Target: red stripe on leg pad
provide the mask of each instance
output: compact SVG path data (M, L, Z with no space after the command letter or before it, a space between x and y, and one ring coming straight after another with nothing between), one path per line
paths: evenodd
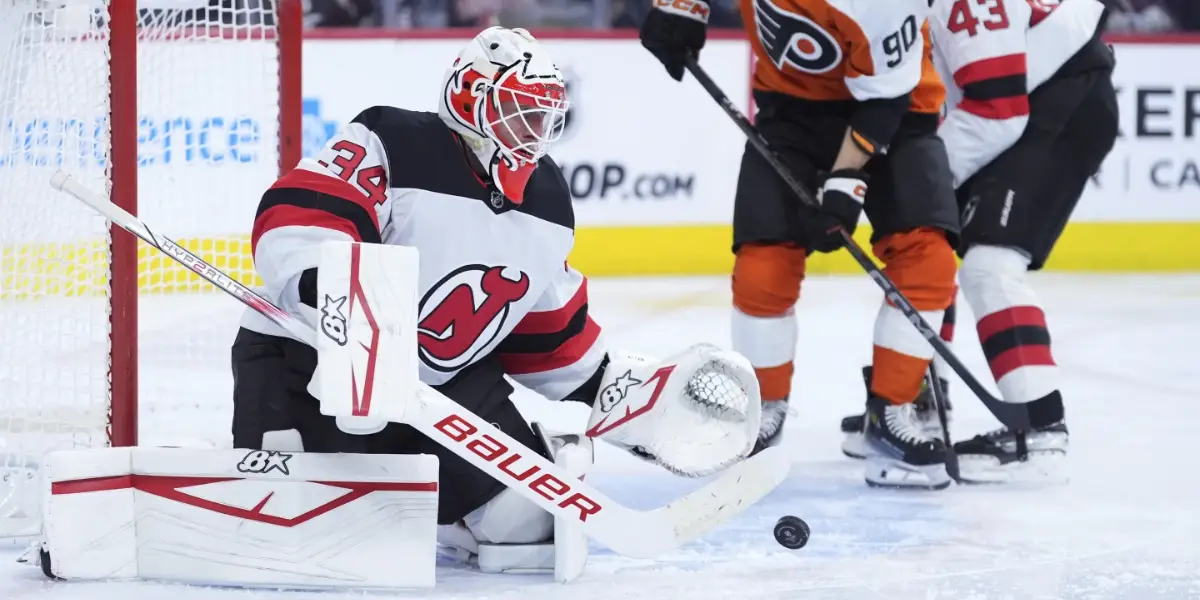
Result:
M954 331L955 325L951 322L944 322L941 327L939 334L943 341L952 342L954 337Z
M1027 326L1034 326L1046 328L1044 312L1037 306L1015 306L986 315L978 321L977 328L980 341L983 342L1000 332L1014 327Z
M1022 345L1003 352L988 362L994 377L997 381L1018 368L1029 366L1055 366L1049 345Z

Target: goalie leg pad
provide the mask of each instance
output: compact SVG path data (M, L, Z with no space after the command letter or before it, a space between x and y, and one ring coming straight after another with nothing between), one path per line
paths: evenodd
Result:
M50 564L43 567L55 577L75 580L150 579L199 584L281 588L380 588L431 587L434 582L438 460L428 455L407 456L295 453L260 450L199 450L175 448L113 448L54 452L48 455L44 464L43 549Z

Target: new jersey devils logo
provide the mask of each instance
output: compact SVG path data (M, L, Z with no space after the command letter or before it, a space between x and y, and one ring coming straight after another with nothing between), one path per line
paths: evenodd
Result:
M500 266L468 265L455 270L433 286L422 299L418 327L419 356L426 365L438 371L451 372L466 366L495 341L511 311L512 304L525 296L529 289L530 281L526 273Z
M785 71L788 66L804 73L817 74L828 72L842 61L842 51L836 40L814 21L802 15L784 10L768 0L753 0L754 16L758 38L773 64L781 71Z

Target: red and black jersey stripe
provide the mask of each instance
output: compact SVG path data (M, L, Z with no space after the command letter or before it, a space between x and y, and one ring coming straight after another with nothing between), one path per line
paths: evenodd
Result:
M583 358L599 337L600 328L588 314L586 286L585 280L570 300L557 310L529 312L498 347L498 354L508 374L516 375L549 371L571 365Z
M945 310L941 327L939 332L942 339L947 342L952 342L954 338L954 332L956 324L956 309L957 301L955 301Z
M984 352L994 377L998 380L1016 369L1026 366L1055 366L1050 347L1051 342L1043 311L1035 306L1015 306L989 314L978 321L977 330Z
M364 193L350 184L335 177L302 169L295 169L278 180L263 196L258 207L252 232L252 252L256 249L261 236L272 229L289 226L314 226L342 232L359 242L379 243L381 239L378 215L375 210L376 206Z
M1021 53L990 58L971 63L958 70L954 76L955 83L963 90L963 98L958 107L965 111L983 118L1000 120L1029 115L1030 111L1027 90L1026 55Z

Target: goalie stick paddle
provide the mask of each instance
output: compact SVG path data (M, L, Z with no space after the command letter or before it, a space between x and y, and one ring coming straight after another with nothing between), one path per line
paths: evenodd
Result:
M1028 411L1024 405L1006 403L992 395L957 357L936 331L930 326L890 279L879 269L845 229L839 227L845 248L882 290L890 303L900 309L911 323L990 411L1007 427L1017 430L1028 430L1030 426ZM686 66L700 84L742 131L753 145L791 189L807 205L818 210L820 205L812 194L773 153L765 139L696 61L695 56L689 55L686 59Z
M590 537L619 554L636 558L652 558L693 540L748 508L781 484L790 470L791 463L782 446L772 447L725 470L701 488L658 509L639 511L623 506L585 482L571 477L553 462L522 445L502 431L420 381L416 395L405 409L405 422L555 516L575 522ZM156 248L314 348L316 333L313 328L168 238L154 232L142 221L61 171L51 178L51 186L80 200L118 226ZM478 453L472 450L482 439L489 449L499 444L505 446L505 452ZM509 470L517 459L527 471L518 477Z

